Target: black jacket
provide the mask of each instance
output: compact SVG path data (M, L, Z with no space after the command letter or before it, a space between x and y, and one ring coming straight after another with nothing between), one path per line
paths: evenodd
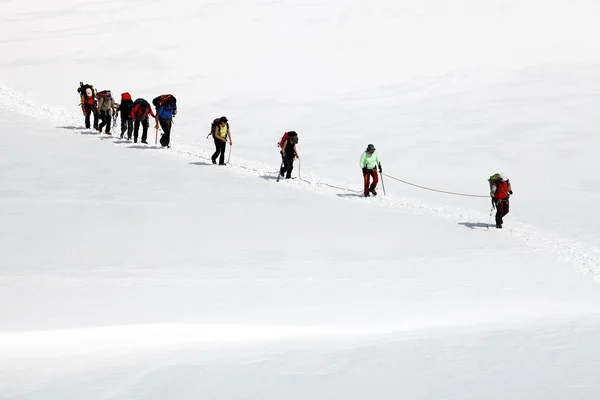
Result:
M131 116L131 111L133 107L133 101L131 100L125 100L117 107L117 111L122 112L121 116L126 118Z

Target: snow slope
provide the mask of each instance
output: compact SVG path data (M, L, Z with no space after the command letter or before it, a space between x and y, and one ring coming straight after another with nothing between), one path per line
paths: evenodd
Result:
M52 3L6 1L2 22L0 102L0 244L0 399L318 398L510 399L594 399L598 397L598 274L600 270L597 163L594 110L598 104L596 43L592 39L598 6L591 2L492 2L460 1L450 7L441 2L277 1L85 3L63 0ZM75 90L80 79L149 99L161 92L173 92L180 102L171 151L136 145L82 129ZM453 197L414 188L385 177L387 197L360 199L359 155L368 142L375 142L388 175L438 189L486 195L486 177L501 169L511 177L515 191L505 231L488 230L489 202L485 199ZM273 182L279 162L275 143L286 128L300 132L301 180ZM224 113L231 119L234 143L230 165L221 169L210 164L211 142L204 139L211 119ZM155 35L158 24L171 35Z

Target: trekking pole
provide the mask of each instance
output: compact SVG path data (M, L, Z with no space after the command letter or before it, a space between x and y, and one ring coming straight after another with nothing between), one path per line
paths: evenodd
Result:
M386 194L384 182L383 177L383 173L379 174L381 175L381 179L382 187L384 195L385 197L386 195Z
M159 128L157 126L156 128L155 143L155 145L157 145L158 137L158 132Z
M491 224L492 215L493 213L494 206L492 203L492 206L490 210L489 220L488 222L487 229L488 231Z
M228 157L226 164L229 164L230 162L232 147L232 146L230 143Z
M279 182L281 175L281 169L283 168L284 164L283 159L280 167L280 168L277 172L277 177L276 181Z

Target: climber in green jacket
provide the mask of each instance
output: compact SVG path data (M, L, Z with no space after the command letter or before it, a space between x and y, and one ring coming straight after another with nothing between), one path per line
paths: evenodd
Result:
M375 147L371 144L369 144L366 150L362 155L360 161L360 167L362 168L364 183L364 196L369 197L372 193L375 197L377 194L376 189L379 179L377 171L377 166L379 169L379 173L382 173L381 163L378 156L375 152ZM373 181L371 184L370 181L371 177L373 177Z

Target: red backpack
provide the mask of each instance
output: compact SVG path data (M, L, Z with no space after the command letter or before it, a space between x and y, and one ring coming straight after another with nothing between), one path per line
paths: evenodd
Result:
M132 100L132 98L130 94L131 93L125 92L123 94L122 92L121 98L121 102L122 102L126 100Z

